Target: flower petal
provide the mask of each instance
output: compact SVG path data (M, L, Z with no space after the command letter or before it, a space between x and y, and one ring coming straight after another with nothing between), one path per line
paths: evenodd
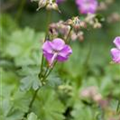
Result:
M62 50L65 44L65 43L62 39L58 38L54 39L51 43L50 41L50 46L51 46L53 50L58 51Z
M48 62L50 62L53 56L53 54L49 53L48 53L44 51L43 53L45 58L46 58Z
M116 48L112 48L114 49L111 49L111 53L113 61L116 63L120 63L120 50Z
M70 46L66 45L64 47L59 53L60 56L67 57L71 54L72 54L72 48L71 50Z
M120 48L120 37L119 36L115 38L113 42L119 50Z
M56 59L60 62L63 62L67 60L69 58L67 57L66 57L58 55Z
M58 55L57 60L63 62L61 61L66 61L71 53L72 53L72 49L69 47L71 46L65 45L63 49L60 51Z
M80 12L80 13L85 14L91 13L95 13L97 9L98 4L97 0L76 0L76 3Z
M50 43L51 42L47 41L43 44L42 49L42 50L48 52L48 53L52 53L52 46L51 48Z

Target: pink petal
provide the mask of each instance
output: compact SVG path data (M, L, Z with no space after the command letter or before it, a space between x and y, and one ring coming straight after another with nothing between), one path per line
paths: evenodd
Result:
M51 43L50 41L50 46L51 46L53 50L58 51L62 50L65 44L65 43L62 39L58 38L54 39Z
M72 55L72 49L67 45L65 45L63 49L59 52L58 57L57 56L58 61L66 61L68 58L71 53Z
M76 3L80 12L80 13L84 14L91 13L95 13L97 9L98 4L97 0L76 0Z
M48 53L44 51L43 53L45 58L46 58L48 62L50 62L53 56L53 54Z
M60 56L65 56L63 57L68 56L71 54L72 54L72 48L71 50L70 46L66 45L64 47L59 53Z
M120 50L116 48L112 48L114 49L111 49L111 53L113 61L116 63L120 63Z
M69 57L65 57L58 55L56 59L60 62L63 62L67 60L68 58Z
M51 48L50 43L51 42L47 41L43 44L42 49L42 50L48 52L48 53L52 53L52 46Z
M120 48L120 37L119 36L115 38L113 42L119 50Z

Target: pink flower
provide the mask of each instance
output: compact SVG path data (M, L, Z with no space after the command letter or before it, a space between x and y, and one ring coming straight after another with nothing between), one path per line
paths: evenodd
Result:
M80 12L80 13L85 14L91 13L95 13L97 9L98 4L97 0L76 0L76 3Z
M120 63L120 36L119 36L115 38L113 42L115 44L116 48L112 48L111 51L112 58L115 63Z
M47 60L48 61L50 66L52 66L52 65L54 62L55 61L63 62L67 60L68 59L70 54L72 53L72 48L71 50L70 46L66 45L64 41L62 39L58 38L57 38L52 41L47 41L43 44L42 48L44 56Z

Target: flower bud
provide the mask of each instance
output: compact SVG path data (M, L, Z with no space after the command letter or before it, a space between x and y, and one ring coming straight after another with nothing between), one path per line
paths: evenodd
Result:
M60 13L60 11L58 7L57 3L49 3L46 7L47 10L53 10L51 9L59 11Z
M79 29L80 27L80 22L81 22L79 18L78 17L74 17L73 20L73 26L75 29Z
M93 26L93 28L101 28L102 27L101 23L97 22L99 21L97 19Z
M71 33L71 38L74 42L77 38L77 35L73 30Z
M78 39L81 43L84 39L84 34L81 30L78 34Z
M47 0L39 0L38 4L39 8L38 6L37 11L41 8L46 6L47 2Z

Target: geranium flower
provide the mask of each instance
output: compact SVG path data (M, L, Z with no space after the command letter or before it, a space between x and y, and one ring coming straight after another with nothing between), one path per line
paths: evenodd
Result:
M112 48L111 50L111 54L112 56L113 62L118 63L120 63L120 36L118 37L116 37L113 42L115 44L116 48Z
M97 9L98 4L97 0L76 0L76 3L80 12L80 13L85 14L91 13L95 13Z
M72 52L72 50L69 45L66 45L64 41L62 39L58 38L57 38L52 41L47 41L43 44L42 48L44 56L47 60L48 61L50 66L52 66L53 62L56 61L62 62L66 61L69 57L69 56Z

